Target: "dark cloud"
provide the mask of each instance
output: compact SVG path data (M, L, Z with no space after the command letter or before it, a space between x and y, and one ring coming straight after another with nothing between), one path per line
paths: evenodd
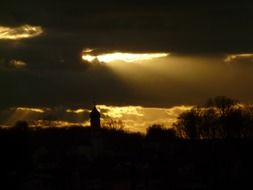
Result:
M80 54L83 48L87 47L101 49L107 51L111 50L132 51L138 52L149 51L166 51L185 54L197 54L214 53L218 54L238 52L251 52L253 39L252 35L253 29L251 22L253 18L253 3L249 2L242 2L236 3L220 1L222 2L178 1L158 1L154 2L138 1L114 1L112 0L104 2L98 1L52 1L47 0L39 2L29 0L25 1L1 2L0 15L0 24L14 27L26 24L42 26L44 31L43 35L37 38L24 40L17 42L0 42L0 55L6 59L21 59L30 63L30 67L38 67L42 69L55 67L80 70Z
M253 49L253 27L252 23L253 15L253 3L249 1L240 2L218 1L214 2L198 1L165 1L159 0L151 2L147 1L83 1L59 1L45 0L40 2L32 0L26 1L0 1L0 26L16 27L26 24L37 26L41 26L44 31L42 35L35 38L16 41L0 41L0 65L1 107L34 105L39 106L51 106L58 105L81 106L90 104L94 95L103 104L128 105L128 104L157 106L189 104L199 103L204 99L213 95L223 94L249 100L253 92L245 93L247 87L253 81L250 77L245 81L235 81L233 77L241 78L245 77L245 70L238 74L222 65L224 59L223 55L238 53L251 53ZM84 48L94 48L98 51L105 52L113 51L148 52L171 52L175 55L190 56L210 55L214 56L219 55L220 61L213 60L217 69L213 69L213 66L193 64L191 59L189 66L179 64L173 72L180 73L179 78L173 78L169 67L164 68L169 71L162 76L158 73L143 70L133 67L139 72L128 73L128 77L119 76L110 68L99 65L91 66L81 61L81 53ZM21 60L27 64L25 70L15 70L2 66L12 60ZM207 70L211 70L208 74Z
M178 52L189 52L193 53L206 52L211 52L250 51L252 42L252 32L253 28L251 22L253 15L252 7L253 3L249 2L241 2L237 3L227 2L207 2L193 1L189 2L157 1L152 3L141 1L134 2L122 1L108 1L104 2L98 1L44 1L40 3L29 1L25 3L17 1L16 3L9 3L4 6L12 6L1 11L0 22L8 24L20 24L29 23L43 26L47 32L47 37L37 43L33 41L32 46L36 43L42 50L45 43L49 47L81 49L84 46L111 49L120 49L141 51L142 50L166 50Z

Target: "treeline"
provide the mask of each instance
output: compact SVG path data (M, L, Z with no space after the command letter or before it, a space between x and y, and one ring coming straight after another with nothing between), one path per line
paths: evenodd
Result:
M154 125L148 128L146 135L137 133L129 133L121 129L111 128L102 128L100 134L102 139L96 139L99 141L93 141L96 137L92 136L90 127L73 126L66 128L30 128L26 122L19 122L12 128L0 130L0 147L1 151L0 164L1 169L0 174L2 181L0 188L6 186L10 189L49 189L59 189L64 190L71 189L125 189L133 190L144 189L148 190L165 189L206 189L232 188L243 189L249 185L252 186L251 180L252 162L253 156L249 153L253 144L253 140L231 141L201 141L197 140L187 141L178 138L175 130L166 128L159 125ZM102 147L98 157L93 151L97 148L97 143L101 143Z
M134 136L143 139L154 141L159 141L191 139L199 140L200 139L210 140L219 139L247 139L253 137L253 104L244 104L237 100L222 96L218 96L210 99L202 106L194 106L191 110L183 112L178 116L177 121L173 124L172 128L167 128L164 126L157 124L148 127L145 134L136 133L125 131L122 122L115 123L111 126L106 126L102 127L102 134L109 134L116 137L126 136L127 137ZM46 134L50 136L52 134L53 139L60 134L63 136L70 136L73 134L79 134L78 138L88 140L90 137L89 132L89 127L75 126L71 126L61 129L53 127L43 128L36 127L32 129L29 127L27 122L23 121L18 121L14 127L7 129L0 129L0 134L9 133L23 134L24 131L36 134Z
M189 139L230 139L253 138L253 105L242 104L237 100L232 99L224 96L219 96L214 98L209 99L205 105L195 107L190 110L183 113L179 115L177 122L173 124L173 126L177 134L180 138Z

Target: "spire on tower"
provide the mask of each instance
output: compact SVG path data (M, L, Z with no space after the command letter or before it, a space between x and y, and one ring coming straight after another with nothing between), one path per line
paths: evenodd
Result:
M95 108L96 104L96 100L95 97L92 98L93 105Z
M94 100L93 104L94 104L92 111L90 113L90 122L91 128L95 129L99 129L101 128L100 121L100 112L97 110L96 105Z

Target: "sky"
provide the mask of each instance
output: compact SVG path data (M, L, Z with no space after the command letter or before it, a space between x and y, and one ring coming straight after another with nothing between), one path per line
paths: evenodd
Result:
M253 77L253 24L253 1L181 1L157 0L152 2L139 0L133 1L120 0L94 1L54 1L48 0L40 1L28 0L21 1L3 0L0 4L0 85L1 89L0 98L0 124L4 125L12 123L20 119L26 115L25 119L29 120L43 119L45 115L41 114L33 118L34 113L49 113L55 118L72 123L86 123L87 117L81 119L74 119L58 112L71 113L66 110L90 110L94 99L100 105L112 110L122 109L127 111L130 105L140 112L135 114L139 118L125 117L128 113L121 117L111 118L122 120L132 126L134 121L140 126L148 125L153 122L161 122L166 125L170 125L172 118L176 119L176 114L162 114L175 109L189 107L204 103L208 98L220 95L224 95L248 103L252 103L253 91L252 87ZM167 56L147 59L122 60L118 59L107 62L98 58L116 52L125 55L162 54ZM94 61L83 60L83 55L94 56ZM37 112L30 109L41 109L44 112ZM27 119L27 112L30 108L29 116ZM103 119L107 119L105 110L105 114ZM150 115L157 115L156 119Z

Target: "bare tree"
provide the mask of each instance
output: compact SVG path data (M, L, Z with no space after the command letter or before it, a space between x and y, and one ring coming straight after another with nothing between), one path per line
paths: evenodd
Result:
M181 114L178 118L177 122L174 123L175 131L176 129L178 136L189 139L210 139L221 138L223 139L240 138L253 136L253 110L252 106L247 105L243 106L239 106L239 101L222 96L219 96L214 98L209 99L206 105L202 107L196 107L192 109Z

